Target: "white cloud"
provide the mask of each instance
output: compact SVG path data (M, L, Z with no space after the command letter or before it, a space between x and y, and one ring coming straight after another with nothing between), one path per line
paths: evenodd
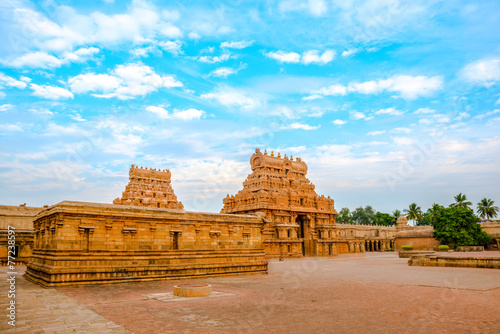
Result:
M27 87L27 84L23 81L21 81L14 79L13 78L3 74L4 73L0 73L0 89L4 85L11 87L20 88L18 89L23 89Z
M355 111L350 111L352 112L349 112L351 116L352 119L354 120L358 120L366 118L366 115L364 113Z
M317 50L311 50L303 52L302 56L296 52L287 52L279 50L281 51L271 52L265 53L265 57L266 56L272 59L276 60L281 63L297 63L301 62L306 65L311 64L315 64L324 65L330 62L334 59L336 52L333 50L325 50L322 54Z
M0 124L0 131L15 132L22 132L23 130L19 125L11 124Z
M225 53L227 54L223 54L220 56L202 56L198 57L198 59L200 62L209 63L217 63L221 62L226 61L229 59L230 59L230 53Z
M412 132L413 131L409 128L403 127L398 127L393 129L389 132L394 133L403 133L408 134Z
M179 41L163 41L157 44L162 48L162 49L175 55L176 55L183 52L181 50L182 43Z
M251 46L253 43L253 41L235 41L233 42L224 42L220 44L220 47L223 48L242 49Z
M270 112L270 115L275 116L284 116L290 119L296 118L295 115L294 111L289 107L287 106L276 106L273 111Z
M307 124L297 123L293 123L287 126L283 126L282 129L291 129L293 130L297 129L309 131L310 130L315 130L319 128L320 128L321 125L315 126L311 126Z
M322 95L316 94L312 94L314 95L307 96L302 98L303 101L310 101L318 99L322 99L323 97Z
M388 79L379 81L379 85L388 91L399 93L404 99L414 99L421 96L427 96L431 95L436 91L441 89L443 85L443 78L440 76L429 77L425 76L417 76L399 75Z
M495 58L493 59L486 59L480 60L470 63L463 68L460 72L461 76L468 81L481 84L488 85L500 81L500 58Z
M426 108L420 108L418 109L413 113L418 114L428 114L435 113L436 111L436 110L425 107Z
M4 112L11 109L14 106L10 104L2 104L4 105L0 105L0 112Z
M92 94L96 97L103 98L109 98L116 97L120 99L131 99L137 96L143 96L162 88L166 88L183 87L182 83L178 81L171 75L161 76L154 71L151 67L138 63L137 64L117 65L111 74L96 74L92 73L79 75L69 79L68 82L73 92L77 93L98 92L103 94Z
M341 55L344 57L348 57L353 55L357 53L360 50L356 49L351 49L343 51Z
M68 83L72 92L77 94L90 92L91 91L96 91L109 92L114 90L119 87L121 83L120 79L114 76L106 74L97 74L90 73L86 74L81 74L71 78L68 81Z
M478 115L473 117L473 119L478 119L480 120L484 118L495 114L500 113L500 109L495 109L495 110Z
M199 98L210 100L214 100L223 105L227 107L238 107L244 110L251 110L261 106L264 104L264 98L257 96L253 96L246 92L230 88L220 88L219 91L203 94Z
M413 144L414 142L415 141L411 138L407 137L391 137L391 138L397 146L408 146Z
M34 84L30 84L30 87L33 91L32 95L48 99L58 100L59 99L69 98L73 98L73 94L69 91L63 88L54 86L45 85L41 86Z
M179 38L183 36L181 29L180 29L172 24L167 22L167 23L162 24L160 28L160 34L168 38Z
M41 68L46 69L60 67L64 62L64 61L52 55L50 55L45 52L38 51L36 52L28 53L22 56L18 57L11 61L2 61L5 65L14 67L18 68L22 67L37 68Z
M363 94L377 94L384 91L398 93L402 98L411 100L423 96L428 96L441 89L443 84L443 80L441 76L428 77L426 76L419 76L397 75L385 80L371 81L360 83L353 82L349 83L347 87L339 84L333 85L335 94L329 93L328 86L317 91L318 94L327 95L344 95L348 92L355 92Z
M375 112L375 115L389 115L396 116L403 115L403 112L392 107L391 108L381 109Z
M199 33L195 32L190 32L188 35L189 38L192 39L200 39L201 37L201 35Z
M320 55L318 50L311 50L303 53L302 58L302 62L307 65L312 63L319 64L326 64L330 62L334 59L336 52L333 50L328 50L324 52Z
M276 51L278 52L271 52L264 54L268 57L276 60L281 63L299 63L300 61L300 56L298 53L294 52Z
M368 82L360 83L349 83L348 90L351 92L357 92L363 94L378 94L381 90L379 85L378 82L374 81L366 81Z
M380 135L386 133L386 130L382 130L378 131L371 131L366 134L372 136Z
M169 114L167 110L162 107L156 106L149 106L145 108L147 109L146 110L155 114L159 117L163 119L169 118Z
M282 0L279 4L279 9L281 12L298 11L307 11L314 16L321 16L325 14L328 10L327 2L324 0Z
M222 67L210 72L209 76L224 77L224 78L232 74L236 74L238 71L234 69L226 67Z
M321 88L321 89L317 91L317 93L325 96L334 95L346 95L347 91L346 87L342 85L338 84L334 84L327 87Z
M187 121L190 120L200 119L205 113L203 110L199 110L191 108L192 109L182 110L175 110L173 114L173 118L174 118Z
M333 124L339 126L341 126L347 123L347 121L339 119L335 119L337 120L332 121Z
M82 62L86 61L99 52L100 50L94 47L87 48L81 48L72 52L67 51L62 53L59 58L46 52L39 51L28 53L10 60L1 60L2 63L8 66L19 68L23 67L47 69L56 68L71 62Z

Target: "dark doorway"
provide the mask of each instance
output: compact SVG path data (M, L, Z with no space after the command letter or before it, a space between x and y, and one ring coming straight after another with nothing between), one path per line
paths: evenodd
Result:
M88 229L84 229L84 234L83 247L84 252L89 252L90 244L90 236L89 238L90 230Z
M307 224L306 226L306 222L304 216L298 215L296 219L296 223L299 225L299 238L303 239L302 240L302 253L304 257L305 255L305 237L306 233L305 231Z
M172 249L175 250L179 249L178 246L179 246L178 241L179 243L179 232L174 232L173 235L172 245Z

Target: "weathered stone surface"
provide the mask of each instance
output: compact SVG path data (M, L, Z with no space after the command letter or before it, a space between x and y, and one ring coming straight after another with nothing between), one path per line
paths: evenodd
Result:
M0 265L7 265L8 251L8 235L9 225L15 232L15 245L17 252L15 261L17 265L24 264L26 263L31 255L33 244L33 218L43 209L38 207L28 207L24 204L19 206L10 206L0 205Z
M231 215L187 212L183 210L164 209L65 201L55 205L41 212L34 221L35 243L31 261L27 265L26 278L46 287L77 284L94 284L141 280L148 280L250 273L267 273L267 263L263 250L262 228L264 223L262 218L251 215Z
M179 209L183 209L182 203L178 201L171 186L171 174L169 170L162 170L138 167L133 164L129 171L129 183L122 195L122 198L116 198L112 203L117 204L160 208Z
M267 222L264 229L264 240L266 256L275 257L300 257L304 255L336 255L343 250L347 252L348 242L337 243L338 236L335 230L335 216L337 212L334 207L334 200L329 197L318 196L315 191L315 186L306 178L307 170L307 164L299 158L294 159L286 155L282 158L279 152L277 156L257 149L250 159L252 172L243 183L243 189L235 195L229 195L223 200L224 206L220 213L249 213L262 212Z
M441 254L437 253L433 255L425 255L421 254L417 255L412 255L408 263L411 266L427 266L450 267L482 268L500 269L500 252L478 252L470 253L453 253Z

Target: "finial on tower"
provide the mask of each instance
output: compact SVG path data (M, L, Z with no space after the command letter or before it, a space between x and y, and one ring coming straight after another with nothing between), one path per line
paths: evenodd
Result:
M280 158L281 157L280 152L278 152L278 156L276 157Z
M267 150L266 148L264 154L264 155L268 155Z
M274 156L274 151L271 151L271 156Z

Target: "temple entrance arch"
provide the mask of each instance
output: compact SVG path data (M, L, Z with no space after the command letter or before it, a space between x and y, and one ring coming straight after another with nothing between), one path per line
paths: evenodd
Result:
M301 241L302 249L302 255L306 257L306 244L305 240L307 235L308 235L308 223L307 225L308 220L306 215L302 215L298 214L296 218L296 222L299 226L299 232L298 237L303 240Z

